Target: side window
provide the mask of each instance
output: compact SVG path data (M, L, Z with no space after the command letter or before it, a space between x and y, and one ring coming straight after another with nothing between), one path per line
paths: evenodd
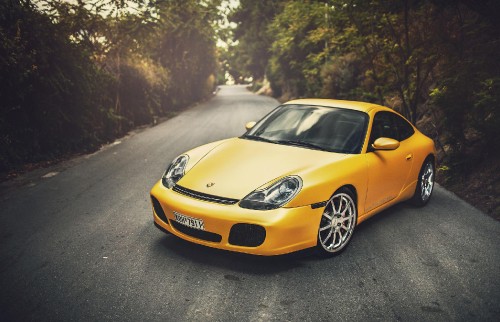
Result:
M398 133L396 128L393 123L393 116L392 118L393 113L389 112L379 112L375 114L375 115L372 127L369 143L370 146L377 139L381 137L385 137L394 139L398 140Z
M413 128L408 122L398 115L392 113L393 117L393 121L397 129L398 135L398 141L402 141L410 137L414 134L414 130Z

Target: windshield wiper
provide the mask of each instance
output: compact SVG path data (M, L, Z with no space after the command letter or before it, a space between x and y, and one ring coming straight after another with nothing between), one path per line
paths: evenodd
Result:
M263 137L252 135L242 135L241 138L253 140L258 141L273 143L275 143L277 142Z
M300 141L286 140L278 140L280 141L276 141L276 143L303 147L315 149L323 151L327 151L330 152L329 150L325 148L315 144L307 142Z

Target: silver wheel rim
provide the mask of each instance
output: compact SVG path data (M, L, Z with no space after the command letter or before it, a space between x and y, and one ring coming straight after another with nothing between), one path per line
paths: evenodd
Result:
M342 249L349 241L352 235L355 226L356 214L356 207L351 197L345 193L337 193L328 202L323 213L318 234L318 239L325 251L334 253Z
M421 195L422 201L427 201L430 197L433 189L434 181L434 170L432 165L429 161L425 166L424 170L420 179L421 179Z

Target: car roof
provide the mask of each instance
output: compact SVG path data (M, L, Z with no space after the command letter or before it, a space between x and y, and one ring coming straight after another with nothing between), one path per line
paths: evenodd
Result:
M360 111L367 113L371 110L375 108L379 108L380 109L389 111L393 111L392 109L379 105L371 103L355 101L340 100L328 99L298 99L290 101L283 103L287 105L290 104L313 105L318 106L335 107L355 110Z

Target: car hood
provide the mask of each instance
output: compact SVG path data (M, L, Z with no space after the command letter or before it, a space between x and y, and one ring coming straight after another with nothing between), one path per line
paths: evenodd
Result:
M216 146L198 160L192 160L195 164L188 167L188 171L178 184L189 189L204 193L228 198L241 199L254 190L278 178L289 175L300 175L309 172L347 157L348 155L303 148L237 138L224 141ZM186 154L198 154L197 148Z

